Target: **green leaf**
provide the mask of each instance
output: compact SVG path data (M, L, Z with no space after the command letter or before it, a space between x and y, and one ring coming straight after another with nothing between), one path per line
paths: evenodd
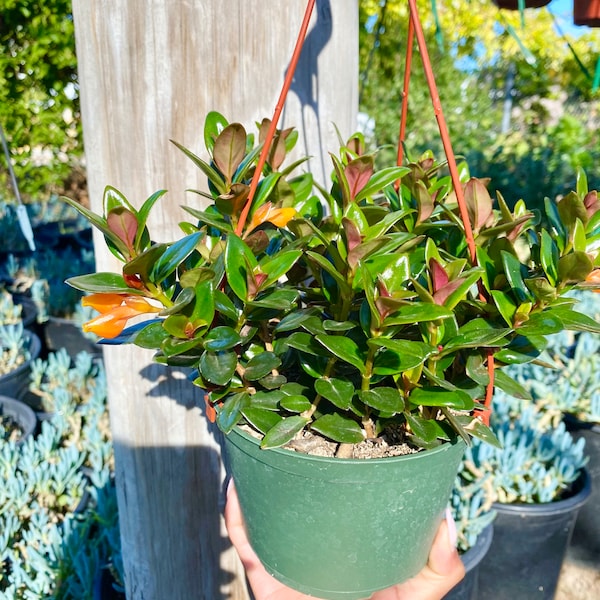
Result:
M391 387L377 387L372 389L358 392L358 397L364 404L381 412L387 413L391 415L399 413L404 410L404 400L399 390Z
M138 275L143 280L149 279L155 265L166 251L169 245L160 243L162 244L155 244L148 248L144 251L128 262L123 267L123 273L130 275Z
M517 335L512 341L509 346L495 353L495 359L506 364L520 364L529 362L538 357L545 348L547 344L547 339L543 336L528 335L530 336Z
M249 381L253 381L258 380L267 375L274 369L278 368L281 364L281 361L277 355L269 351L265 351L253 356L248 362L244 371L244 378Z
M275 412L267 409L250 406L242 409L241 412L245 419L254 427L259 431L264 434L278 424L283 418Z
M238 360L237 356L235 352L217 352L205 351L200 358L199 366L199 370L203 378L210 383L221 386L228 384L231 380L235 372L237 366Z
M509 395L520 399L533 400L528 390L501 369L496 369L494 376L494 385Z
M453 391L432 387L426 388L415 388L411 393L409 397L410 402L417 405L446 407L458 410L470 410L474 408L474 403L471 397L467 393L457 389Z
M541 235L540 260L544 271L550 283L554 286L556 286L558 279L558 267L559 253L558 248L548 231L544 229Z
M277 173L272 173L263 179L260 183L257 189L256 195L253 201L253 205L255 208L266 202L269 197L272 193L281 177L281 173L275 172Z
M88 293L124 293L134 295L144 295L141 291L128 287L122 276L115 273L110 273L103 272L99 273L94 273L67 278L66 283L72 287Z
M513 330L509 328L495 328L483 319L479 318L471 321L460 329L458 335L452 338L445 343L440 354L442 356L463 348L493 347L502 346L508 343L506 336Z
M217 289L213 291L215 306L216 310L221 314L231 321L236 322L239 316L239 313L232 301L229 297L220 290Z
M315 262L333 278L338 285L340 291L340 295L350 294L351 290L350 286L332 263L320 254L310 251L306 251L306 255Z
M555 314L553 309L547 309L547 310L530 314L529 319L518 328L519 335L550 335L556 333L558 333L564 329L564 326L559 316Z
M228 350L234 347L241 342L241 337L233 328L225 326L220 326L210 330L204 338L204 346L206 350L213 351L219 351Z
M307 318L314 315L315 311L312 309L298 309L288 314L278 323L274 329L275 332L279 333L293 330L299 328Z
M159 190L146 199L140 208L137 214L138 229L135 241L135 247L138 248L145 230L148 218L154 205L166 192L166 190Z
M289 411L297 413L301 413L310 409L311 407L311 403L305 396L301 395L285 395L280 402L280 406Z
M467 415L456 415L455 418L469 434L497 448L502 449L502 445L492 430L478 419Z
M362 442L364 439L363 431L357 422L350 418L344 417L338 413L322 415L312 423L311 429L327 438L337 442L353 444Z
M209 153L212 154L215 142L217 138L221 133L229 124L227 120L223 115L216 111L210 111L205 118L204 131L204 140L205 146Z
M431 303L414 303L403 307L384 320L384 326L399 325L433 321L441 319L446 319L454 317L453 311L443 306Z
M389 352L378 353L375 358L374 367L375 374L394 374L414 368L422 364L427 358L437 351L435 348L421 342L398 339L391 339L383 337L367 339L367 345L382 348L386 348Z
M353 384L345 380L333 378L316 379L314 386L317 393L337 407L343 410L349 409L352 403L354 392L354 388Z
M275 254L273 257L268 257L259 262L261 271L269 276L262 287L266 287L278 280L290 270L292 266L296 263L302 254L302 250L285 250Z
M492 298L499 312L507 324L512 327L517 308L516 304L509 295L497 290L492 290L491 293Z
M513 254L503 250L501 253L502 261L506 277L515 295L520 303L531 301L534 300L524 282L524 277L526 274L525 268Z
M203 235L203 232L196 232L182 238L171 245L166 250L155 264L151 274L152 281L157 284L160 283L175 271L184 260L193 252Z
M314 336L304 332L296 332L285 339L285 343L290 347L309 354L317 356L328 356L327 352L323 348L315 339Z
M571 253L561 257L558 264L559 279L561 283L579 283L585 280L586 278L593 269L593 263L589 256L583 252L571 252Z
M309 419L296 415L283 419L279 422L266 433L261 443L261 448L266 449L279 447L285 445L290 441L308 424Z
M222 432L226 434L230 433L237 424L241 418L241 411L249 406L250 400L249 395L245 392L241 392L228 397L223 404L218 410L217 415L217 423Z
M433 420L425 419L418 415L408 413L406 417L407 422L415 436L429 444L435 441L438 437L438 428Z
M232 234L228 236L225 251L225 270L228 284L237 296L244 301L248 301L248 280L247 278L248 270L252 271L258 264L254 256L244 242L236 235Z
M268 375L260 379L259 382L265 389L271 390L275 390L280 387L287 382L287 378L283 375L279 374L276 375L272 374L268 374Z
M201 169L201 170L208 178L210 182L215 188L218 194L221 195L226 194L228 190L223 178L219 172L182 145L172 140L170 141L181 150L187 157L191 159L194 164Z
M286 395L280 390L276 390L272 391L259 391L251 396L251 400L252 406L255 406L265 410L276 411L279 409L279 401Z
M262 293L258 299L248 302L248 306L255 308L259 308L276 309L279 313L290 310L296 306L296 302L300 293L293 289L288 289L282 288L280 289L275 289L266 293Z
M164 329L162 325L162 320L158 321L154 321L136 333L133 339L133 341L136 345L141 347L155 350L156 348L160 348L164 340L168 337L168 333Z
M132 213L136 214L136 209L119 190L111 186L106 186L104 191L103 200L103 211L105 215L118 208L122 208Z
M380 170L373 175L359 193L357 193L354 199L357 202L378 192L388 185L400 179L406 174L410 173L410 168L406 167L389 167Z
M553 310L553 314L557 316L561 321L565 329L569 330L596 333L600 333L600 324L592 318L580 312L567 308L558 308Z
M335 356L341 360L350 364L357 368L361 373L365 373L366 369L365 364L365 358L362 354L357 344L349 338L340 336L330 335L323 335L321 334L316 336L316 340L320 343Z

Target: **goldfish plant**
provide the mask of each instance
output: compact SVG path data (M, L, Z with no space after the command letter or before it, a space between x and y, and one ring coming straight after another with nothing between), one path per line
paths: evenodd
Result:
M430 448L456 438L474 436L497 443L486 423L485 396L492 384L512 395L526 396L528 391L504 373L501 366L542 360L547 336L562 330L600 331L596 321L576 311L569 289L599 286L600 200L580 172L576 190L557 202L547 200L543 211L529 210L523 200L510 209L499 193L493 201L487 180L472 178L462 164L462 185L476 247L476 260L472 260L450 177L429 152L404 164L375 169L375 153L366 152L363 136L355 134L333 155L330 186L316 184L303 158L284 166L298 134L291 128L277 131L254 194L250 187L269 121L260 123L257 137L213 111L206 119L204 134L208 161L176 144L207 175L207 191L198 191L196 204L185 209L189 218L180 225L181 235L170 243L153 243L147 219L164 191L153 194L138 208L113 187L106 187L101 216L70 200L66 200L102 232L109 250L124 264L120 273L90 273L67 280L70 285L89 294L82 301L101 313L84 327L102 337L155 350L156 362L193 369L193 381L203 392L209 417L226 433L243 423L260 435L262 448L282 447L306 430L346 447L391 430L417 448Z

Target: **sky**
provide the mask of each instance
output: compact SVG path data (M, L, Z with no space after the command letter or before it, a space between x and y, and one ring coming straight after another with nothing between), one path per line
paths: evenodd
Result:
M573 25L573 0L552 0L550 4L547 7L555 16L564 34L570 37L576 37L590 30L588 27Z

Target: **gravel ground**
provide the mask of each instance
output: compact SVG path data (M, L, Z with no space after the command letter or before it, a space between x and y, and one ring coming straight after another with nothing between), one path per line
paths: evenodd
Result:
M554 600L600 600L600 556L595 559L594 564L589 561L583 560L572 552L569 552L563 566L556 595Z

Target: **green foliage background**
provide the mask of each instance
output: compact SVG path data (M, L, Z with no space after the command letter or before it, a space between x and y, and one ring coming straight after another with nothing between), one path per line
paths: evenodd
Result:
M600 139L597 132L600 105L598 93L592 93L592 78L600 50L600 44L594 30L583 29L577 38L561 35L548 9L526 10L523 23L518 11L501 11L489 0L438 0L418 3L441 100L455 152L467 158L472 175L491 178L490 189L499 189L510 204L523 197L533 205L543 202L544 196L555 197L574 188L576 167L585 167L591 187L600 187ZM392 153L397 143L408 22L407 3L403 0L360 0L361 110L374 121L373 145L383 147L380 153L382 159ZM409 92L407 150L414 157L430 147L439 157L443 150L419 54L415 49ZM508 92L512 101L510 127L502 133L503 111ZM514 75L513 86L506 86L511 70Z
M77 78L74 31L70 0L0 0L0 121L8 141L21 193L25 201L45 199L54 191L62 192L73 171L80 171L83 152ZM0 199L10 200L15 198L10 185L4 154L0 162Z
M600 50L600 42L593 29L567 41L556 30L554 21L547 9L525 11L524 28L518 11L499 11L491 0L422 0L418 3L455 152L468 158L472 174L492 177L492 187L500 189L510 203L521 197L536 201L565 192L573 186L575 167L584 166L592 186L599 187L600 140L595 130L600 123L600 103L593 93L591 79ZM22 195L26 201L44 200L54 192L62 193L72 185L72 179L84 180L83 153L74 34L70 0L0 0L0 122L8 139ZM392 158L396 151L407 28L407 2L403 0L360 0L360 41L361 109L374 123L373 143L381 147L380 160ZM411 81L407 147L412 157L431 147L440 156L440 140L418 53L414 55ZM507 75L512 68L516 76L510 93L514 109L509 132L500 133ZM4 158L0 162L0 200L13 200ZM543 104L548 98L564 108L559 119Z

